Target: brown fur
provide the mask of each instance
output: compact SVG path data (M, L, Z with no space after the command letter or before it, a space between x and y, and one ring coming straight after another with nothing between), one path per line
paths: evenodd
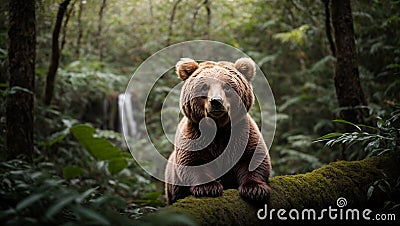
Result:
M172 166L168 165L166 169L165 176L168 181L177 181L185 177L192 181L193 186L179 186L166 183L166 197L169 204L190 195L201 196L221 196L224 189L236 188L245 200L253 202L264 202L269 198L270 189L267 183L271 169L269 153L258 127L254 121L248 113L254 101L253 91L250 82L254 76L255 70L255 64L250 58L239 58L235 63L227 62L213 62L209 61L198 64L193 60L185 58L177 63L176 70L179 77L185 81L181 93L181 100L182 112L185 116L179 123L175 139L175 148L168 160L179 165ZM195 166L207 163L215 159L225 151L235 153L241 146L245 147L245 151L233 168L220 178L214 178L212 170L199 173L189 173L185 175L180 174L179 166ZM217 130L214 138L209 145L199 151L190 151L196 148L192 140L201 139L201 126L205 128L214 124L209 120L214 120ZM249 172L249 165L253 155L260 156L256 159L261 163L255 170ZM220 97L222 105L218 107L224 112L214 111L215 107L210 100L215 96ZM195 183L200 178L209 178L214 180L205 184ZM230 144L229 141L231 136L235 137ZM207 117L204 124L199 122ZM227 163L231 160L228 154ZM242 105L244 110L239 110ZM200 93L200 96L194 95Z

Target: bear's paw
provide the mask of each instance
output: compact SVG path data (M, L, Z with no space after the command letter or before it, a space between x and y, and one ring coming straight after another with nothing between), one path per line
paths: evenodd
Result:
M223 187L220 183L216 181L213 181L208 183L191 187L190 190L193 195L197 197L202 197L206 196L211 197L217 197L222 195L223 193Z
M251 202L260 203L265 203L269 198L271 192L271 188L264 182L254 181L248 181L243 184L239 186L238 190L240 195L243 199Z

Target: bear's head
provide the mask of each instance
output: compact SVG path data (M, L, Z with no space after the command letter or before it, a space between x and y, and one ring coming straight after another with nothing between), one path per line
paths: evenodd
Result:
M255 74L255 63L249 58L240 58L235 63L223 61L219 62L205 61L207 62L198 63L191 59L187 58L182 58L176 65L176 71L178 75L184 82L181 93L180 103L183 114L191 121L198 124L203 118L208 117L212 118L219 127L225 126L230 122L234 123L245 116L253 104L254 98L251 82Z

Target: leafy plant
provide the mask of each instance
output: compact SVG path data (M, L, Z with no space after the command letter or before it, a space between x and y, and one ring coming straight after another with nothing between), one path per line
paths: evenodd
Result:
M400 189L400 177L394 180L387 177L386 178L379 180L375 181L368 189L367 194L367 199L369 200L373 199L374 195L381 193L385 194L384 200L385 200L383 208L390 211L396 210L400 209L399 193Z
M364 146L363 150L368 153L368 156L375 155L381 155L388 152L389 153L395 154L400 152L400 111L396 111L389 119L384 120L383 118L378 117L377 122L375 127L365 125L361 124L356 124L343 120L334 120L334 122L340 123L353 126L356 130L355 132L339 133L338 132L330 133L316 139L316 142L326 142L326 145L331 147L338 144L346 144L347 148L356 143L360 143Z
M275 38L280 40L285 43L286 42L290 42L301 45L305 40L305 35L310 26L306 24L304 25L299 26L301 27L296 28L289 32L278 33L273 36Z
M396 110L387 120L380 117L377 118L376 126L368 126L361 124L356 124L343 120L334 120L334 122L352 126L356 130L355 132L341 133L338 132L330 133L316 139L315 142L326 142L326 146L330 147L341 144L345 144L347 149L354 144L360 144L363 151L367 153L368 156L388 154L392 157L400 158L400 111ZM391 178L385 175L385 178L374 182L368 189L367 194L367 199L369 200L373 199L374 195L379 196L379 192L385 196L378 198L386 200L384 203L383 209L390 210L399 209L400 205L398 198L400 187L400 177L394 180Z
M133 161L130 154L122 150L107 139L116 137L120 135L111 131L98 130L88 124L82 124L72 125L77 122L66 122L67 127L54 134L48 142L42 143L40 147L57 152L57 159L50 155L34 159L34 164L30 164L21 160L14 160L0 163L0 195L4 198L0 204L0 221L9 225L41 225L45 224L54 225L64 224L75 225L122 225L153 224L155 219L146 219L139 222L133 221L147 213L156 211L158 206L163 206L164 202L160 201L161 192L154 192L155 186L149 179L137 172L139 168ZM180 222L186 220L176 215L174 222ZM79 145L73 144L75 139L79 141ZM65 142L70 150L64 150ZM45 160L51 157L51 161Z
M108 165L107 169L111 174L115 174L121 171L127 167L129 162L126 160L133 157L129 153L123 152L109 141L103 137L96 136L96 130L92 126L85 124L81 124L79 125L73 126L70 130L72 134L76 137L83 147L97 160L102 160L108 161Z
M103 136L110 136L111 133L114 138L116 133L111 131L97 130L89 124L80 124L68 127L59 132L53 134L52 139L48 142L41 145L51 146L63 140L68 134L72 134L88 152L90 155L98 161L107 161L107 170L112 174L117 174L128 166L128 159L131 159L132 157L129 152L122 152L120 148L116 146ZM70 166L63 169L65 175L71 176L76 174L78 176L84 171L76 166Z
M106 194L102 194L98 187L84 188L77 189L69 185L68 181L58 175L54 164L50 162L42 162L35 165L28 164L20 160L14 160L0 163L1 176L0 193L3 198L0 211L0 221L8 225L41 225L46 224L55 225L67 223L71 225L133 225L133 223L126 217L120 215L117 210L124 208L125 202L119 197Z

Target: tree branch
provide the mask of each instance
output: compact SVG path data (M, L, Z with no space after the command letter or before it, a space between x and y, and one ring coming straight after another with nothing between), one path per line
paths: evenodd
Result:
M207 13L207 24L206 35L206 39L210 39L211 17L211 11L210 2L209 0L205 0L204 3Z
M343 161L336 162L315 170L309 173L296 175L284 176L279 176L271 178L269 184L272 189L271 198L267 204L267 209L284 209L288 211L292 209L302 210L311 208L318 211L329 207L338 208L337 201L340 197L346 198L347 202L346 208L359 208L361 211L366 208L374 209L382 207L385 200L374 196L367 201L367 193L369 186L378 180L388 177L397 179L399 177L400 167L398 158L378 157L372 157L364 160L351 162ZM242 200L236 190L225 190L223 197L213 198L208 197L200 198L195 198L191 196L181 200L166 208L162 211L171 211L190 216L201 225L264 225L272 223L285 223L278 220L276 211L271 223L269 214L265 220L259 220L257 216L258 209L266 207L263 205L256 207Z
M195 24L197 19L197 16L201 7L204 3L204 2L208 0L203 1L205 0L202 1L200 2L195 6L195 8L192 18L190 29L190 34L192 34L193 36Z
M166 43L168 47L171 43L171 39L173 32L173 25L176 12L177 8L179 4L182 0L177 0L174 4L171 13L169 21L168 34L167 41Z
M62 35L60 51L60 56L62 56L62 54L66 41L67 29L69 20L74 8L76 1L77 0L74 0L66 14L65 17L64 23L62 27Z
M51 59L47 76L46 80L46 84L44 97L44 101L45 105L50 105L53 97L54 89L54 84L56 75L58 68L60 58L60 54L59 37L63 19L70 0L64 0L60 5L58 10L57 15L56 21L52 36L52 48Z
M77 20L77 28L78 28L76 44L76 50L75 48L76 58L78 59L80 58L80 54L81 48L80 48L82 36L83 36L82 25L82 13L84 5L83 0L80 0L78 15Z
M103 20L104 12L106 5L106 0L103 0L101 6L100 6L98 22L98 31L97 35L98 39L98 43L99 59L100 62L103 62L104 54L104 41L102 31L103 29L102 24Z
M329 41L330 49L332 53L333 56L336 57L336 47L332 36L331 21L330 4L330 0L320 0L323 2L325 9L325 29L328 41Z

